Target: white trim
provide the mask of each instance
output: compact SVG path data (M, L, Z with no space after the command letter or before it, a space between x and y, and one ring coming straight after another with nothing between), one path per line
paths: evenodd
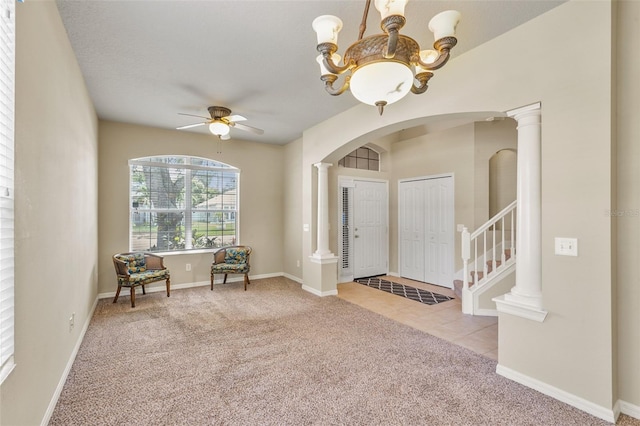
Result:
M616 419L619 414L624 414L633 418L640 419L640 406L632 404L626 401L618 400L614 407L614 411L616 414Z
M171 284L170 289L173 290L177 290L197 287L206 286L210 286L210 281L198 281L200 282L195 282L175 284ZM163 284L158 284L153 286L149 285L146 286L145 291L148 293L162 292L166 291L166 286ZM269 274L251 275L249 277L251 280L256 279L261 279L285 276L284 273L273 273ZM97 294L99 299L111 298L115 297L116 291ZM242 282L245 278L242 276L229 277L226 283L237 282ZM223 278L218 278L214 280L214 285L222 284ZM121 292L121 296L129 296L129 291L125 292Z
M519 114L521 114L525 112L539 110L541 109L541 102L537 102L539 103L536 103L520 107L506 112L507 117L513 118L514 117Z
M496 304L497 311L532 320L539 322L543 322L547 316L548 312L532 306L526 305L509 300L504 297L510 294L509 294L496 297L492 299Z
M331 290L323 292L320 291L314 288L307 286L303 284L302 289L313 294L317 296L323 297L328 296L337 296L338 292L336 288L336 290Z
M302 278L297 277L293 275L286 273L283 272L282 275L283 276L286 278L296 282L300 284L303 284L303 282Z
M616 417L613 409L607 408L570 393L516 371L498 364L496 368L496 373L504 377L526 386L590 414L611 423L615 423Z
M314 263L321 264L326 264L337 263L338 261L338 257L331 253L329 254L321 255L317 255L314 253L313 255L309 256L310 261Z
M78 337L76 344L73 349L66 366L61 376L55 391L49 404L41 423L42 426L48 425L62 391L75 360L87 330L95 311L99 297L96 297L81 331Z

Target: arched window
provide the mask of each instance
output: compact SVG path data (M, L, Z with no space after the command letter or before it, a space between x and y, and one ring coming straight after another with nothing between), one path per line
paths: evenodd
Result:
M344 167L366 170L379 171L379 154L375 151L366 147L360 147L341 159L338 164Z
M204 158L184 156L157 156L130 160L130 250L155 252L201 250L237 244L238 236L238 186L239 170L229 165Z

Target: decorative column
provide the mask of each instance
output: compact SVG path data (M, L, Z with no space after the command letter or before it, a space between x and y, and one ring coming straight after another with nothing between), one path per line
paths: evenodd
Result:
M517 213L516 236L516 284L509 293L495 299L498 311L512 314L539 321L543 321L546 316L547 312L542 310L541 269L541 108L539 103L508 112L507 115L517 121L518 140L517 165Z
M317 211L317 250L314 252L313 257L318 258L332 258L334 257L333 253L329 250L329 218L328 213L329 209L328 202L328 168L333 164L320 162L313 165L318 169L318 175L317 190L318 194Z

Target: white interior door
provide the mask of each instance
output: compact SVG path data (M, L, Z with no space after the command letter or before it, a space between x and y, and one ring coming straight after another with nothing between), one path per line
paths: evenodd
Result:
M424 180L401 182L399 186L399 212L400 232L400 276L420 281L425 281L425 268L424 263L425 259L424 240Z
M353 240L354 278L385 274L388 272L388 188L386 182L368 181L356 181L353 193Z
M454 238L453 219L454 215L453 206L453 180L450 176L445 178L429 179L425 181L425 219L426 223L425 230L425 282L452 288L453 282L452 276L453 272L453 251Z
M400 182L399 189L400 267L400 276L450 288L453 286L454 220L453 179L452 175L443 177L431 178Z

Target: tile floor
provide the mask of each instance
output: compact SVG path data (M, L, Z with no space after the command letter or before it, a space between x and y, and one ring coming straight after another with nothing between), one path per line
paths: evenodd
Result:
M498 330L497 317L475 316L462 314L461 307L461 301L449 289L403 278L395 277L380 277L382 278L453 297L456 299L434 305L427 305L353 282L338 284L338 297L394 320L462 346L496 360L498 356Z

